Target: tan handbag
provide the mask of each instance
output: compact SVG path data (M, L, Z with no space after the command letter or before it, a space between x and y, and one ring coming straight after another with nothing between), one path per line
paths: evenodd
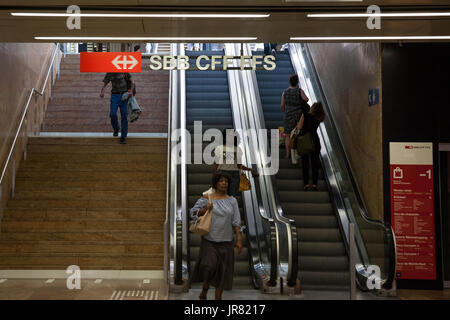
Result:
M250 182L246 175L243 171L241 171L240 178L239 188L239 192L250 190L251 187Z
M211 218L212 214L210 208L204 215L197 218L197 219L190 222L190 226L189 231L203 236L208 234L210 230ZM212 195L208 194L209 203L211 203L211 196Z

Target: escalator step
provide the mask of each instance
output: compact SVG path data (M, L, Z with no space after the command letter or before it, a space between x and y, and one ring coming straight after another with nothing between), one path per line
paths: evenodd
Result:
M345 288L349 283L349 275L348 271L334 271L330 272L324 271L299 271L299 277L303 288L305 288L304 286L312 285L317 286L323 286L328 289L332 286L342 286Z
M278 190L302 190L304 186L303 180L280 179L279 179L276 180ZM328 187L325 181L323 180L319 180L318 183L318 190L320 191L324 191L328 189Z
M318 203L330 203L329 193L324 191L311 192L309 191L279 191L280 200L284 203L291 202L291 203L295 202Z
M304 228L338 228L338 224L337 220L335 216L289 216L289 218L293 219L295 222L297 227Z
M342 241L342 237L339 229L335 228L327 228L323 229L313 228L297 228L297 236L300 241L315 242L315 241L320 242L335 242Z
M299 266L301 271L346 271L349 269L348 258L347 256L299 256Z
M283 210L287 215L292 216L298 215L299 216L330 216L335 217L334 213L334 209L331 203L314 203L292 202L282 202L282 206Z
M194 84L190 84L186 86L186 92L194 93L195 92L204 92L206 88L208 92L213 93L228 93L228 84L224 85L214 85L210 84L206 85L202 84L200 85Z
M301 256L322 256L320 257L329 256L345 256L346 252L344 244L341 242L307 242L301 241L303 242L299 242L299 252Z

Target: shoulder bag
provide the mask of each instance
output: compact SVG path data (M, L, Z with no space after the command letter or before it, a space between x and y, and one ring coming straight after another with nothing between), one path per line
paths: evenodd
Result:
M190 222L190 226L189 231L199 235L206 235L208 234L210 230L211 219L212 213L210 208L203 216L198 217L197 219ZM211 196L212 195L208 194L209 203L211 203Z

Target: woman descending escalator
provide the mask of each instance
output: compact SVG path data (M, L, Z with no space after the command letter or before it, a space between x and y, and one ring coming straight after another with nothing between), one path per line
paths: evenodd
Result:
M250 171L253 177L259 176L257 171L251 168L245 167L242 163L242 151L238 144L238 135L235 134L235 130L231 129L224 129L222 132L223 144L218 146L214 151L215 157L215 162L213 168L213 174L218 173L226 174L230 177L230 181L228 189L228 194L232 196L237 196L239 193L240 176L240 171ZM227 140L233 141L233 144L227 145Z
M297 74L292 74L289 78L290 87L283 91L281 98L281 109L285 114L285 118L284 131L286 135L285 145L286 151L285 158L290 158L290 132L294 129L300 118L302 114L309 111L309 107L308 103L309 99L301 88L299 88L299 78Z
M236 246L238 254L242 252L241 219L237 199L227 194L227 191L230 181L229 175L218 173L213 176L212 183L212 187L216 190L212 193L204 196L198 200L190 211L191 219L195 219L206 214L210 209L211 219L209 233L201 238L200 251L191 277L189 282L203 282L203 287L199 299L206 300L210 284L215 287L215 299L221 301L223 290L232 290L234 269L234 250L233 231L236 236Z
M309 133L313 143L314 151L301 156L303 174L304 184L304 190L306 191L311 188L313 191L317 191L318 175L320 164L320 148L321 150L320 140L317 133L317 130L321 122L325 121L325 113L321 102L315 102L312 106L309 112L303 113L297 125L297 127L303 135ZM309 184L309 171L310 163L311 161L312 173L312 185Z

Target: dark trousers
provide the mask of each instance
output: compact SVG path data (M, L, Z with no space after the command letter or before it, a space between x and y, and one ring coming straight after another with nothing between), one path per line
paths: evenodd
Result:
M321 151L316 151L313 153L307 154L301 156L303 175L304 185L309 184L309 173L310 163L311 161L312 173L312 183L313 185L317 185L318 181L318 172L320 164L320 158L319 160L320 152Z
M117 131L119 130L118 120L117 113L118 108L120 108L121 120L121 137L126 138L128 131L128 126L127 111L128 99L122 101L122 94L111 94L110 115L111 120L111 124L114 130Z

